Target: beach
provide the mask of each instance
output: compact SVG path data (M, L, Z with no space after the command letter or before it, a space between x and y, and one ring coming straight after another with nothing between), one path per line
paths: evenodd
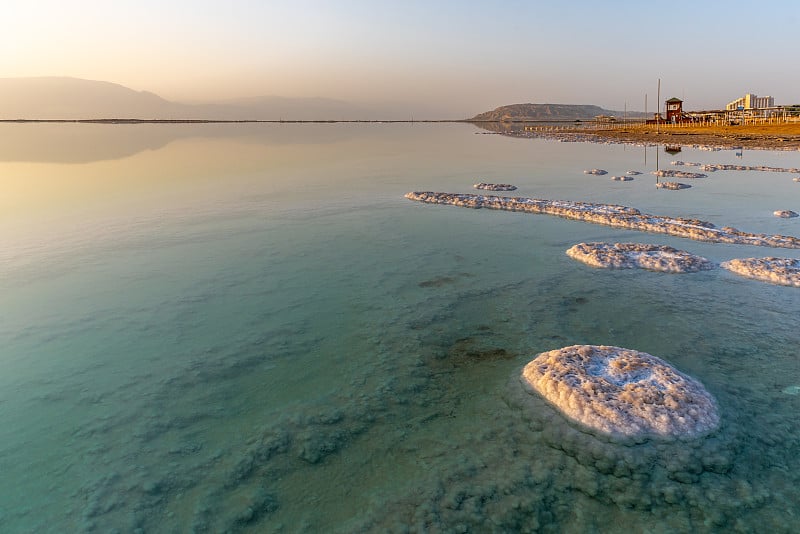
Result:
M579 133L593 135L600 139L612 140L620 142L691 146L706 146L711 147L780 150L800 150L800 123L787 123L789 124L722 126L683 126L661 125L658 131L654 125L642 126L619 127L593 130L592 132L575 128L573 133Z

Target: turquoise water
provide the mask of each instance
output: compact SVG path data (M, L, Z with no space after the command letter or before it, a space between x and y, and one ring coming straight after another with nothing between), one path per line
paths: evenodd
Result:
M754 256L800 257L800 251L708 244L540 216L417 204L402 198L410 190L469 192L476 181L514 183L520 196L615 203L662 215L689 216L754 232L800 235L799 219L776 219L771 211L800 208L800 187L789 174L719 171L681 191L657 190L649 173L619 184L607 178L628 170L653 171L657 147L565 143L477 134L473 126L454 124L267 125L0 125L0 170L5 190L0 202L0 473L0 532L483 532L532 531L555 532L796 531L800 524L800 371L799 290L746 280L722 270L683 275L594 269L570 260L563 251L580 241L637 241L675 246L717 261ZM521 389L517 377L522 366L540 352L578 343L609 344L650 352L700 380L719 402L722 426L702 440L624 445L582 432ZM676 156L658 153L662 169L672 160L798 167L800 153L685 150ZM610 171L605 178L582 174L595 166Z

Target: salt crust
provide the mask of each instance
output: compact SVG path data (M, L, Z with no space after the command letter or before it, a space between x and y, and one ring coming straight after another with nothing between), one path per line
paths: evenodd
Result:
M667 234L702 241L786 248L800 248L800 238L792 236L758 234L746 233L730 227L717 228L711 223L695 219L659 216L641 213L638 209L617 205L580 202L536 199L524 197L512 197L434 192L411 192L404 195L408 199L425 203L452 205L477 209L482 208L553 215L565 218L620 228L649 232Z
M798 214L796 212L789 210L777 210L773 212L774 216L782 218L791 218L798 217Z
M667 177L688 178L693 179L700 178L704 178L708 176L701 173L697 173L674 170L659 170L657 171L653 171L652 174L661 177Z
M709 433L718 427L720 420L715 400L698 381L678 371L663 360L643 352L612 346L575 345L539 354L523 368L521 379L523 384L539 394L567 417L589 428L602 433L627 437L693 438Z
M667 246L635 243L611 243L596 242L592 243L578 243L565 252L569 257L595 267L628 269L637 268L670 273L686 273L714 269L714 264L706 259L682 250Z
M756 171L771 172L779 172L796 173L800 172L800 169L796 168L788 168L764 166L751 166L727 164L705 164L694 162L672 161L670 165L681 166L691 166L698 167L707 172L714 172L718 170Z
M691 187L690 185L677 182L668 181L666 182L660 182L656 183L656 188L672 190L676 190L687 189Z
M764 258L753 258L735 259L721 263L721 267L742 276L749 278L786 286L800 287L800 260L789 258L766 257Z
M485 183L481 182L473 185L475 189L483 190L496 191L512 191L517 189L517 187L513 185L509 184L499 184Z

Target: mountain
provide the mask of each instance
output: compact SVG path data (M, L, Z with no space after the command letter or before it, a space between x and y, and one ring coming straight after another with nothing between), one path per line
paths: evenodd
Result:
M590 120L599 115L613 116L620 118L624 116L626 112L607 110L595 105L545 104L524 103L502 106L490 111L476 115L469 121L522 121L526 120L537 121ZM629 111L626 115L630 118L640 118L645 117L646 113Z
M269 96L195 104L188 104L170 101L150 92L133 90L115 83L63 77L37 77L33 78L0 78L0 119L50 119L55 120L106 119L225 120L336 120L391 119L387 114L364 108L343 101L321 98L292 98Z

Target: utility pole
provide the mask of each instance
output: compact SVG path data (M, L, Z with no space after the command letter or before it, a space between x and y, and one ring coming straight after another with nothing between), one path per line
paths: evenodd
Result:
M658 82L657 103L657 111L656 118L657 130L657 134L660 133L660 78L658 78Z

